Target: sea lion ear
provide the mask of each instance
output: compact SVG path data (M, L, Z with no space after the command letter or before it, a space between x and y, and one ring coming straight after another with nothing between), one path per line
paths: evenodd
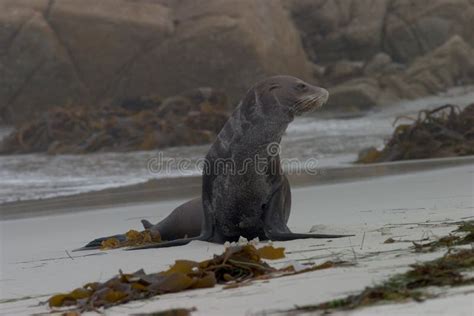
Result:
M276 89L282 87L279 85L280 84L274 83L270 85L268 89L269 92L271 92Z

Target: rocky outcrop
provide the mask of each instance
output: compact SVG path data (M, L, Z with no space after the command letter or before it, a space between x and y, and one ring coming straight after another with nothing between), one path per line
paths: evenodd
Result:
M69 102L75 102L79 103L87 100L87 91L79 79L65 47L61 45L54 31L46 20L41 10L46 8L46 1L32 1L32 6L18 8L14 5L10 6L8 1L1 1L0 6L0 22L1 26L0 41L0 115L8 122L20 120L31 117L35 114L44 112L51 105L63 105Z
M391 56L385 53L378 53L364 65L363 70L364 75L369 76L376 76L382 74L392 73L396 72L401 71L405 68L404 65L393 62Z
M474 3L469 0L424 0L420 1L402 0L392 0L387 11L381 43L383 50L392 56L395 61L406 63L413 61L417 57L425 55L446 42L447 40L456 35L460 36L469 44L474 45L474 34L472 31L474 28Z
M339 61L339 62L331 64L324 69L323 75L321 79L325 85L333 85L350 80L351 79L362 76L363 64L359 62L355 62L344 60Z
M311 61L321 66L314 72L320 83L330 91L330 97L325 111L344 112L355 113L368 110L378 105L435 94L454 86L474 83L472 68L474 37L474 3L470 0L342 0L327 1L323 0L286 0L286 5L301 35L304 47Z
M344 112L355 113L367 111L373 108L377 103L380 92L380 88L376 79L368 78L359 78L334 87L329 89L330 97L327 104L323 109L332 112Z
M404 99L412 99L435 94L444 91L449 87L460 85L474 84L474 49L460 37L456 35L451 38L445 43L430 53L417 59L408 67L392 62L389 55L377 55L364 66L364 73L362 77L343 82L338 85L329 88L330 96L328 103L325 107L325 111L345 111L352 112L365 111L377 105L389 103Z
M454 35L459 35L469 44L474 45L474 4L469 0L338 0L331 1L319 0L287 0L286 3L301 34L305 48L312 61L316 63L330 63L345 59L356 61L367 61L379 52L386 52L397 62L408 63L441 45Z
M452 87L457 85L474 84L474 49L469 45L460 37L456 35L451 38L444 44L428 54L415 60L406 70L387 74L379 75L378 79L383 95L390 95L398 99L411 99L435 94L446 90L447 87Z
M287 12L279 1L227 0L174 1L126 0L57 0L1 0L0 6L0 116L7 122L20 122L41 113L51 106L69 104L108 104L113 101L153 94L168 96L200 86L213 86L225 90L234 102L254 82L266 76L279 73L292 74L310 81L310 68L298 34Z
M328 87L332 94L327 109L366 109L383 103L440 92L454 85L473 82L470 70L470 55L474 41L474 4L472 0L278 0L266 1L244 0L80 0L0 0L0 123L19 123L27 121L54 106L75 105L100 106L114 104L146 95L170 96L196 87L209 86L224 90L234 104L250 85L267 75L288 74Z
M187 89L197 86L210 86L222 88L234 102L256 81L266 76L280 73L294 75L311 81L307 58L302 47L299 36L288 15L279 1L263 1L245 0L241 1L223 0L202 0L198 1L175 1L173 8L177 25L174 34L161 46L154 49L136 65L137 69L149 68L153 74L163 73L167 75L157 75L157 85L166 91L177 92L183 88ZM144 78L137 77L130 81L140 82ZM136 70L137 75L145 72Z
M359 61L364 60L380 51L380 46L385 18L389 0L336 0L332 1L320 0L290 0L286 3L301 34L304 46L311 60L316 63L327 63L334 62L344 59Z
M442 91L447 87L474 83L474 49L469 45L460 37L456 35L450 39L443 45L439 47L431 53L416 60L407 70L403 76L403 81L417 91L419 95L429 95Z

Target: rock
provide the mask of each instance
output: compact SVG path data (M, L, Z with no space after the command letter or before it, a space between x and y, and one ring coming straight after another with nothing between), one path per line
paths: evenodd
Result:
M369 75L372 74L381 72L382 70L392 63L392 59L389 54L383 53L377 53L369 62L368 61L364 67L364 73Z
M74 105L89 104L96 106L110 104L149 95L171 96L187 90L202 86L214 86L226 91L233 103L256 81L270 75L279 74L293 75L312 82L311 66L303 49L300 38L287 12L280 1L224 0L171 1L163 0L64 0L58 1L36 0L1 0L0 8L0 118L8 123L23 122L52 106L68 104Z
M1 1L0 6L0 114L6 123L12 123L30 118L45 111L49 106L87 102L88 94L77 75L66 49L62 46L55 33L46 20L41 12L34 9L43 2L39 1L31 1L32 8L18 6L9 1ZM27 3L21 0L18 5Z
M373 79L366 78L362 79L355 79L329 89L330 96L328 102L323 108L325 111L334 112L356 112L367 111L374 107L377 103L377 99L380 92L377 81Z
M382 87L395 91L398 97L402 99L410 99L439 93L445 91L448 87L452 87L458 85L474 84L474 49L460 37L456 35L432 52L418 59L405 71L399 74L386 77L380 79Z
M365 75L370 76L378 76L389 73L400 72L406 68L402 64L394 63L389 55L385 53L378 53L370 60L364 65L363 71Z
M327 1L323 0L289 0L285 1L294 21L301 34L305 50L312 61L316 63L325 63L336 62L342 59L355 60L366 60L380 51L380 43L383 33L384 18L390 0Z
M278 0L266 1L244 0L239 1L223 0L80 0L0 0L0 121L10 124L26 121L55 106L88 104L94 106L123 104L142 96L172 96L197 87L212 86L225 91L234 105L248 87L261 78L276 74L294 75L312 83L336 85L339 90L345 81L351 87L359 76L379 81L379 99L390 100L399 97L413 97L444 90L450 86L471 81L468 70L459 68L460 63L452 57L431 55L456 34L467 45L474 45L474 6L472 0L434 0L430 1L386 0L331 1L321 0ZM142 100L129 106L154 107L153 102ZM435 60L455 63L455 71ZM465 46L448 50L445 54L454 55ZM461 52L464 66L470 57ZM362 70L358 62L366 64Z
M87 88L94 101L102 102L111 98L125 98L153 94L163 95L162 91L149 88L155 83L151 81L152 75L147 71L148 78L139 84L125 87L123 91L117 91L117 84L129 75L134 62L147 52L162 43L167 37L172 36L174 28L172 11L168 7L148 1L106 0L97 1L93 0L63 0L54 2L47 19L56 31L58 37L68 51L75 68L82 81Z
M289 74L311 81L311 70L306 56L301 44L299 36L288 15L279 1L264 1L244 0L240 1L222 0L176 1L172 7L175 13L176 29L172 36L140 58L132 65L129 77L125 78L118 87L119 91L131 86L142 85L152 76L153 86L161 90L164 95L175 94L182 90L191 89L197 86L212 86L226 91L232 102L236 102L252 83L267 76L277 74Z
M418 82L425 85L429 92L434 91L442 91L447 87L458 85L470 84L474 83L474 49L460 37L455 35L444 44L431 53L417 60L407 71L406 77L412 79L412 82Z
M330 95L328 103L324 108L328 111L364 111L374 106L385 105L402 100L413 99L437 94L455 86L474 84L474 49L460 37L456 35L432 52L415 60L406 70L398 64L390 62L388 56L380 54L374 57L364 68L364 76L341 83L329 89Z
M431 51L444 43L450 38L455 35L459 35L469 43L474 46L474 34L472 31L474 28L474 4L469 0L433 0L425 1L395 0L388 9L384 26L384 36L381 43L384 50L392 56L396 62L408 63L412 61L417 57L421 56Z
M98 2L89 0L81 1L66 0L60 1L19 1L5 0L0 3L0 29L7 35L0 35L0 47L5 49L0 52L0 105L0 114L7 123L16 123L28 120L54 106L100 103L102 98L113 98L117 91L109 90L109 85L126 71L126 66L135 55L152 39L160 39L160 32L153 26L158 24L163 29L159 12L166 12L166 8L153 4L134 3L123 0L106 0ZM172 26L171 17L168 24ZM131 19L130 11L134 13Z
M367 0L345 1L305 0L286 0L285 2L301 35L306 52L312 61L316 63L329 63L336 62L342 59L367 61L381 51L388 53L397 63L407 63L441 45L454 35L461 35L467 42L474 46L474 5L471 0L427 0L423 1L403 0Z
M325 69L324 76L324 85L334 85L358 77L362 75L362 62L355 62L344 60L330 65Z

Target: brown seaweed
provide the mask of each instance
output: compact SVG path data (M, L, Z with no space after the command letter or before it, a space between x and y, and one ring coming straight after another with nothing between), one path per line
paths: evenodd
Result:
M158 97L143 97L125 100L119 105L98 107L82 106L52 108L42 116L17 126L15 130L0 143L0 154L22 154L38 152L45 152L49 154L81 154L95 152L113 151L118 152L140 150L150 150L180 145L193 145L211 143L228 118L229 110L227 99L224 94L212 89L196 89L178 96L168 98L163 100Z
M359 154L358 163L370 163L403 160L433 158L474 155L474 103L461 110L458 106L452 105L444 105L431 110L423 110L418 113L416 119L410 118L411 124L401 124L396 127L391 137L381 151L374 148L365 149ZM404 116L396 118L394 125L398 123L401 119L408 119Z

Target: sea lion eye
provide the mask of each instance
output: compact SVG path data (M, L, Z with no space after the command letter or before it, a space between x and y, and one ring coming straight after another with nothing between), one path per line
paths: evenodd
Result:
M303 83L300 83L296 85L296 89L299 91L303 91L307 90L307 85Z

